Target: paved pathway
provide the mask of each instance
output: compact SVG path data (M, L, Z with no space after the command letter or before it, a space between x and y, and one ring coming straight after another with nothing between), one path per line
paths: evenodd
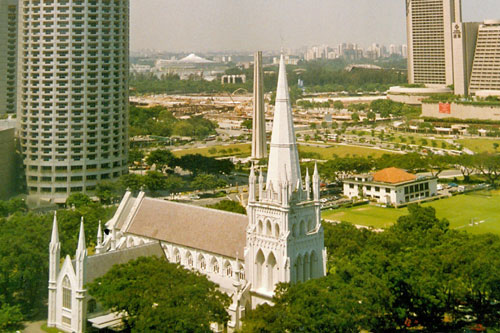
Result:
M24 333L39 333L44 332L41 328L41 326L46 322L44 321L38 321L34 322L30 322L26 323L26 327L21 331Z

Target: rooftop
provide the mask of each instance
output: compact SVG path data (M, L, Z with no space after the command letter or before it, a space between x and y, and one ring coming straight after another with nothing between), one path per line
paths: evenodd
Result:
M373 174L373 181L378 182L394 184L406 182L415 180L418 177L405 171L401 169L393 167L389 168L383 169Z
M245 215L179 203L144 197L136 211L126 231L128 233L168 242L234 258L238 256L242 258L244 254L244 247L246 243L246 230L249 218Z

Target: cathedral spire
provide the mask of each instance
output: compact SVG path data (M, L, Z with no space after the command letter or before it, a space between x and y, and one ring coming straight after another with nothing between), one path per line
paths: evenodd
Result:
M60 254L60 246L58 230L57 218L57 214L55 211L54 215L52 233L51 239L49 247L49 280L48 287L49 291L48 308L48 318L47 325L50 327L54 327L56 324L56 309L57 279L59 274Z
M76 255L77 253L77 258L86 251L85 230L84 232L84 221L82 216L81 221L80 229L78 245Z
M51 242L49 243L54 244L59 243L58 225L57 222L57 212L54 212L53 225L51 238Z
M292 111L288 88L286 69L283 55L282 53L280 61L278 84L274 114L273 129L271 141L269 159L267 181L267 186L274 182L274 188L279 187L279 183L287 179L288 182L295 185L300 178L300 168L294 128Z
M99 254L103 252L103 237L102 232L101 221L99 221L98 231L97 236L97 244L95 248L97 254Z

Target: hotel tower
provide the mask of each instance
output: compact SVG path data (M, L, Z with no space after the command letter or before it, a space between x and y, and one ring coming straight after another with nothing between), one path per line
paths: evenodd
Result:
M63 203L71 193L93 193L99 181L116 179L127 172L128 136L128 100L129 0L20 0L19 5L18 83L17 92L18 116L18 134L23 155L30 199L40 202Z

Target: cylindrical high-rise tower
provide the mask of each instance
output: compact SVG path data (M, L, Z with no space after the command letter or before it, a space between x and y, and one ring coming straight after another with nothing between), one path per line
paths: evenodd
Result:
M127 172L128 132L129 0L20 0L18 87L18 134L22 149L30 198L39 201L64 202L71 193L92 193L99 181L115 179Z

